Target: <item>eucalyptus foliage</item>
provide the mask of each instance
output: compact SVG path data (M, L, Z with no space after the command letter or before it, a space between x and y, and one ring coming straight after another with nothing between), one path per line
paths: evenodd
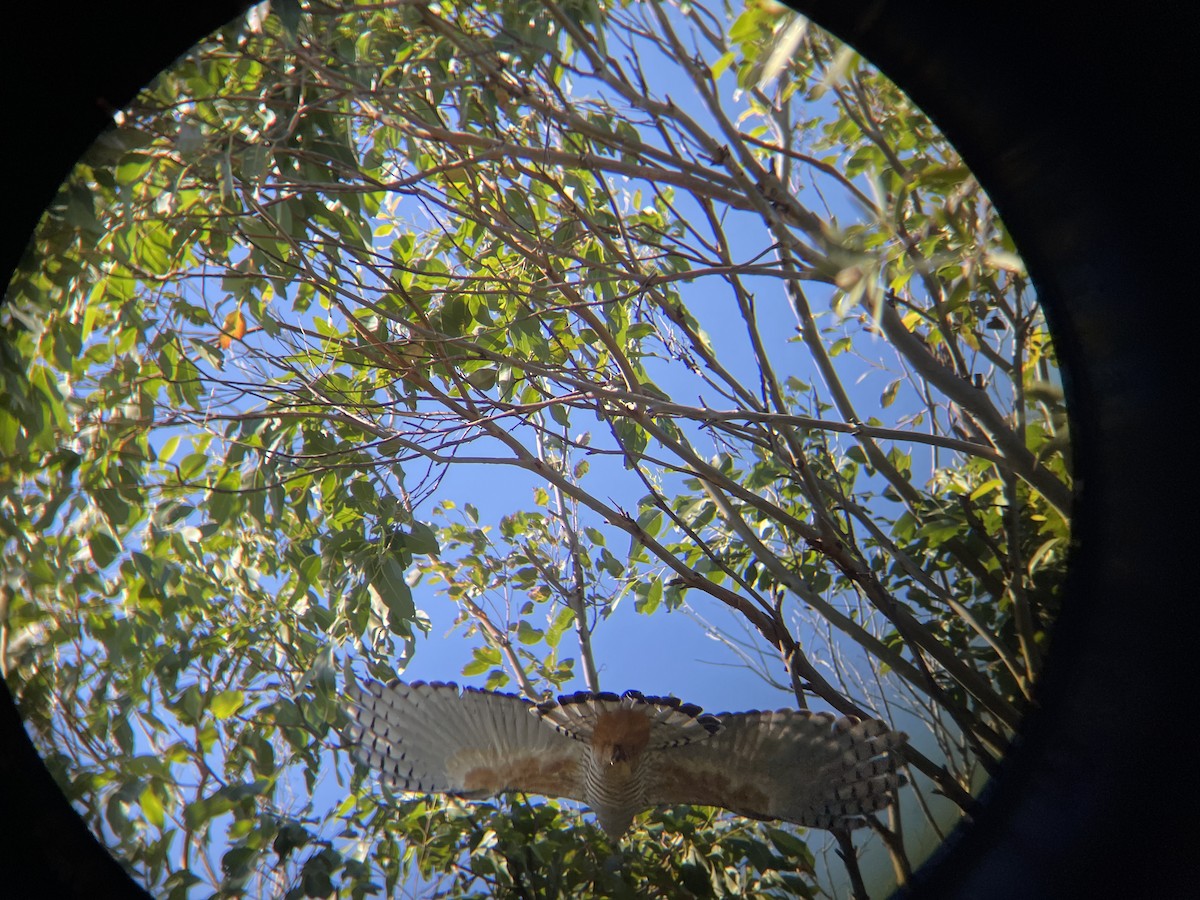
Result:
M926 721L945 753L910 752L912 779L969 809L976 770L991 768L1018 724L1054 618L1069 536L1068 444L1053 345L1020 260L987 196L922 112L850 50L776 5L524 0L331 6L286 0L204 39L120 114L63 187L10 286L2 318L0 663L64 792L136 875L160 894L363 896L382 888L460 896L785 896L813 891L811 852L797 832L693 810L664 810L640 820L625 849L613 848L575 808L518 797L483 805L384 796L341 747L339 694L347 678L393 678L426 622L411 590L422 579L454 599L475 654L464 675L538 698L576 679L600 688L590 637L623 596L647 616L678 607L733 610L797 701L864 715L897 705ZM447 470L473 466L492 479L514 472L535 486L530 506L488 523L467 499L438 491ZM903 870L902 832L896 820L879 828ZM336 778L343 801L332 807L313 791Z

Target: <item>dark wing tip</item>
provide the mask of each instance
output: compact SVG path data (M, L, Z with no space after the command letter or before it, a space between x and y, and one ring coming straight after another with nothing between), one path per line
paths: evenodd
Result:
M617 702L621 699L617 694L610 692L595 692L583 690L567 694L559 695L556 701L548 701L538 706L544 706L548 708L584 703L594 700Z

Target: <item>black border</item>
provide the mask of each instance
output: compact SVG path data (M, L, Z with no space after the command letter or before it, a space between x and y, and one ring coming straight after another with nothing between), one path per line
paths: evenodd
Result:
M974 826L961 829L915 880L911 897L1183 896L1200 884L1191 730L1199 601L1191 574L1191 405L1182 402L1198 381L1183 363L1197 304L1188 278L1187 213L1195 207L1193 130L1197 111L1185 75L1200 28L1185 4L1159 4L1134 11L1071 3L848 0L790 0L859 49L910 93L954 142L1004 214L1050 314L1066 369L1079 485L1075 509L1077 549L1039 700ZM48 3L8 10L0 38L4 120L0 157L7 207L0 271L11 272L42 208L114 109L204 33L232 18L244 4L220 0L189 4L128 0L65 7ZM0 685L0 895L60 897L144 896L82 825L38 761Z

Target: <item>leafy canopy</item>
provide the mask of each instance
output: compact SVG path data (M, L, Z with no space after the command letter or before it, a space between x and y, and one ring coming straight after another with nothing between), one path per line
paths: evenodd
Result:
M646 816L620 855L572 808L520 798L467 807L446 799L388 798L352 764L339 738L341 685L353 677L394 678L427 624L412 587L429 584L453 600L474 654L463 675L537 697L573 682L600 687L591 637L625 595L643 612L730 610L750 637L716 634L799 704L908 715L925 723L941 752L910 751L914 791L940 793L962 808L1016 726L1055 614L1069 536L1067 438L1054 349L1021 262L986 194L922 113L850 50L779 7L561 0L331 6L287 0L203 40L120 115L59 192L9 290L2 319L0 662L62 787L114 851L160 894L355 896L417 883L445 895L786 896L814 891L812 852L794 831L684 809ZM439 489L457 471L530 490L533 503L499 518ZM882 831L903 873L895 821Z

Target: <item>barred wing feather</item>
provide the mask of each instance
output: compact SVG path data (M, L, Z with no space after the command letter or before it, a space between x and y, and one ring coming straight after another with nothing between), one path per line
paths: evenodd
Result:
M533 705L520 697L438 683L370 683L349 686L351 724L347 734L359 761L382 772L386 781L397 790L425 793L442 792L476 800L510 790L583 800L581 769L582 745L550 728L531 712Z
M717 715L723 728L709 739L656 754L648 760L648 800L655 805L693 804L721 807L747 817L783 820L810 827L851 829L864 825L861 815L886 808L900 782L893 752L908 739L878 720L858 720L792 710Z

